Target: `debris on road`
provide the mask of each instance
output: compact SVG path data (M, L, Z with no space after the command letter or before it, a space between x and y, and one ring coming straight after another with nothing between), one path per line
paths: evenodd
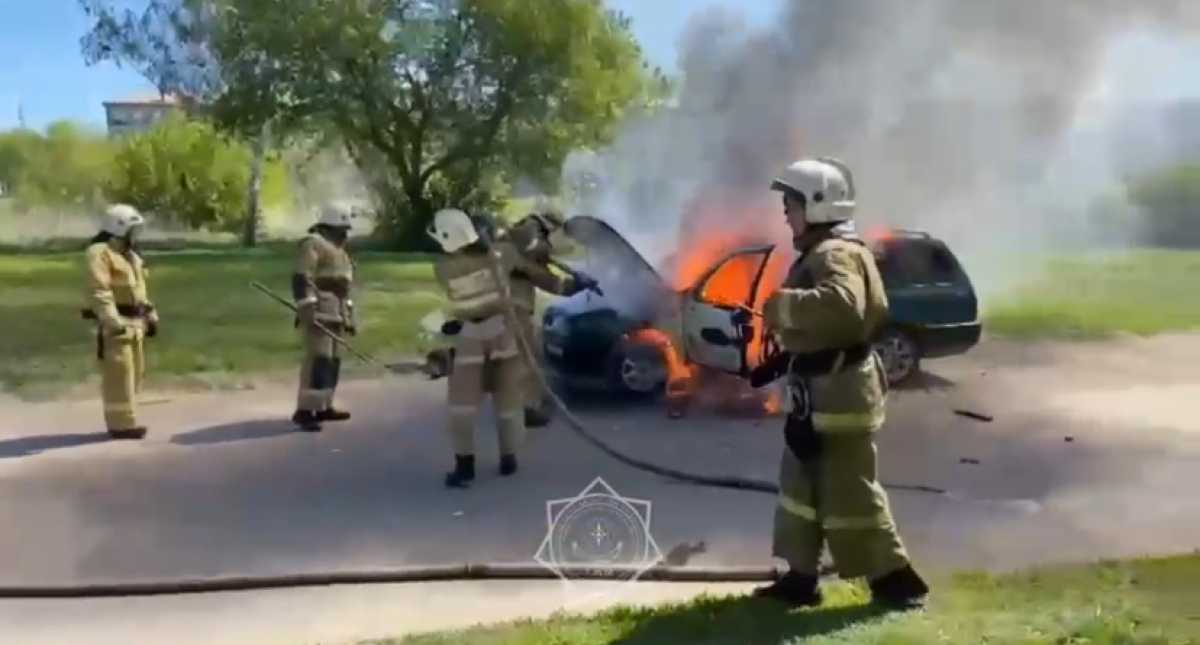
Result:
M1065 442L1074 442L1074 437L1072 436L1067 436L1064 438Z
M956 409L952 412L957 415L973 419L983 422L991 422L995 419L991 416L963 409Z
M965 458L960 458L959 464L968 464L979 465L980 461L976 459L970 458Z
M685 566L693 556L707 552L707 544L703 541L693 543L684 542L671 549L662 560L668 565L680 567Z

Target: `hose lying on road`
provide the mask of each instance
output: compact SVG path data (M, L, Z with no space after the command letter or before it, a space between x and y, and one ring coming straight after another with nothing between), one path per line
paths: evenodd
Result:
M708 475L693 473L660 465L630 456L617 450L591 432L570 410L550 385L533 352L530 339L526 338L515 308L510 297L509 283L489 235L485 232L481 236L489 254L490 261L489 265L494 279L501 287L505 295L502 299L505 319L508 325L514 332L522 359L533 373L542 392L547 395L573 431L590 444L614 459L631 467L679 481L706 486L779 494L779 486L773 482L736 476ZM926 485L882 483L885 488L933 494L944 494L946 490Z
M548 580L563 577L573 580L602 580L625 581L635 577L641 581L682 582L749 582L772 581L779 577L779 570L771 567L730 567L726 568L655 566L638 575L638 569L627 567L562 567L556 572L540 565L504 564L466 564L455 565L412 567L368 571L185 579L157 581L86 584L54 586L0 586L0 599L61 598L88 598L206 593L351 584L376 584L497 579L524 580Z

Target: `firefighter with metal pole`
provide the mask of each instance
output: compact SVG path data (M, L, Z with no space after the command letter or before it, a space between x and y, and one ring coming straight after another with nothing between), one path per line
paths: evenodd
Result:
M884 425L887 385L880 357L872 351L870 342L888 315L888 303L874 257L854 232L855 187L849 168L833 158L803 159L787 167L774 181L771 189L782 192L784 210L799 255L784 283L765 303L763 314L769 330L792 359L788 363L789 414L787 418L772 553L788 562L790 569L779 581L754 593L798 606L819 604L818 563L824 543L829 545L839 575L845 578L866 577L875 603L894 608L921 607L929 588L912 567L889 508L888 498L877 477L875 433ZM775 375L753 374L751 380L768 381Z
M292 280L292 292L297 314L296 323L302 335L304 355L300 373L296 410L291 420L302 430L312 432L321 431L323 422L345 421L351 417L350 413L334 407L334 398L340 375L341 359L338 345L317 323L336 334L355 335L357 331L353 301L350 296L355 266L345 248L354 214L345 204L329 204L323 208L316 223L300 243Z

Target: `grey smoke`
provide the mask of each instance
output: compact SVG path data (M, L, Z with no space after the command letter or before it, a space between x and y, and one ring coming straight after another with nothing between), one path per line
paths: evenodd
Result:
M930 229L976 258L1000 247L1030 250L1054 240L1086 238L1081 194L1113 183L1119 174L1106 160L1089 157L1090 165L1074 163L1064 140L1100 70L1107 48L1117 38L1134 32L1186 37L1200 32L1200 2L1158 0L1135 2L1100 0L965 2L957 0L791 0L781 3L777 17L767 28L750 29L734 11L715 9L694 15L679 45L682 87L676 109L632 122L612 148L570 161L568 174L586 165L605 178L605 190L576 206L603 215L657 261L679 243L679 228L743 233L765 217L777 238L781 221L777 196L766 190L772 174L799 155L834 155L855 168L862 221Z

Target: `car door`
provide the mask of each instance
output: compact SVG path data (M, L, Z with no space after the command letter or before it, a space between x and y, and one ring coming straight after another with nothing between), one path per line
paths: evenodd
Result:
M755 328L762 325L741 324L733 318L737 311L753 310L765 269L774 249L774 245L746 248L733 252L714 265L684 296L682 311L683 346L687 359L693 363L735 374L743 373L747 368Z

